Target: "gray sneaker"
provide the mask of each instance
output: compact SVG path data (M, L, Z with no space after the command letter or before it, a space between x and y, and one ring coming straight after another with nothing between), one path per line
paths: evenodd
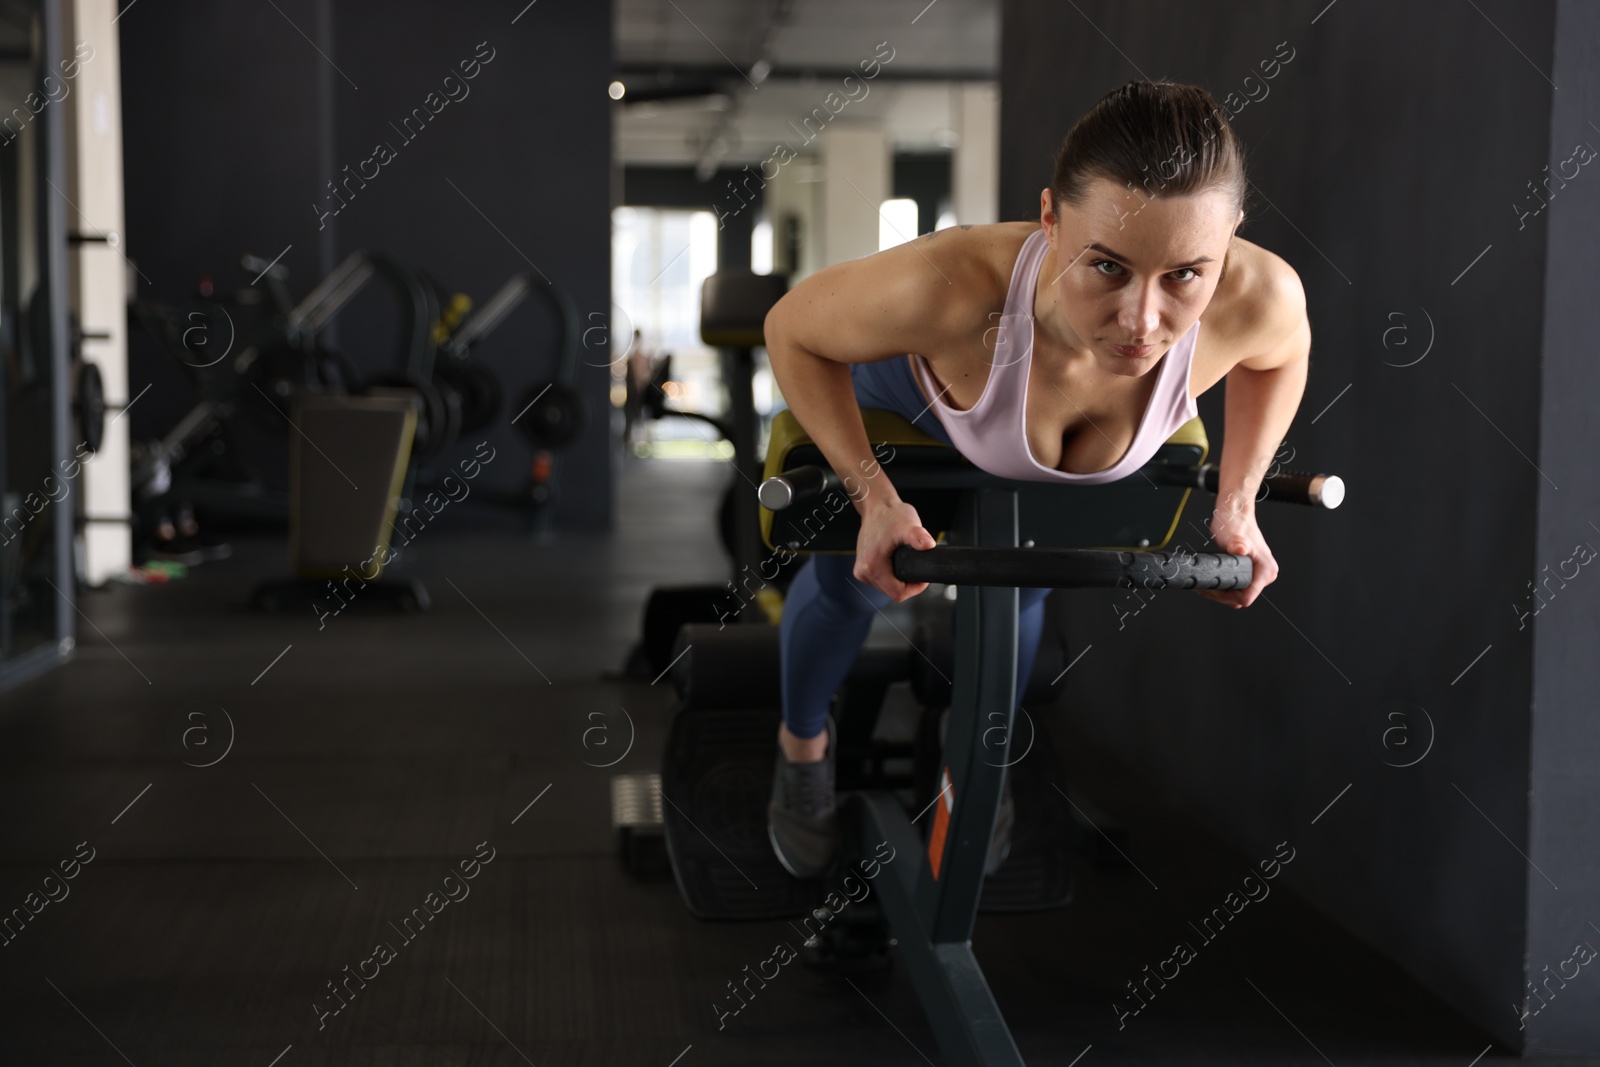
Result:
M776 761L772 798L768 808L769 839L780 863L794 877L808 879L820 878L831 865L838 851L840 836L835 808L835 768L836 732L831 715L828 720L828 746L826 755L819 761L795 763L787 761L780 750Z

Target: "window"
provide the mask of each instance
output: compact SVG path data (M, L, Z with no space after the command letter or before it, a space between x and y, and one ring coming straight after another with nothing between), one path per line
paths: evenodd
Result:
M701 282L717 269L717 225L713 213L622 207L613 212L613 298L642 333L647 344L660 349L674 351L699 347L699 302ZM619 351L626 347L628 336L618 329L614 342Z
M753 273L767 275L772 273L774 257L773 238L773 228L769 219L764 215L757 220L752 229L751 248L751 269Z
M879 250L888 249L918 236L918 212L916 200L907 198L885 200L881 205L879 215Z
M639 330L644 351L653 358L671 355L671 380L666 391L671 406L718 416L725 406L716 351L702 344L699 335L701 285L717 268L717 224L713 212L620 206L613 211L612 288L615 307L610 337L614 377L620 382L634 330ZM683 419L664 419L652 426L653 455L722 455L713 442L714 432L703 424Z

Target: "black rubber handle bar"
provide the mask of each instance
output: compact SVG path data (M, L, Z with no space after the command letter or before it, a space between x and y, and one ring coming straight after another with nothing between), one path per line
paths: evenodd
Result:
M895 576L903 582L932 582L961 586L1034 587L1055 588L1118 587L1232 590L1248 587L1253 574L1250 557L1219 553L1032 548L1001 548L942 546L920 551L904 544L895 550L893 561Z

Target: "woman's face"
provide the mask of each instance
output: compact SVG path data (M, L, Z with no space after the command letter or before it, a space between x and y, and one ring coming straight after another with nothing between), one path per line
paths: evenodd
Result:
M1058 334L1071 345L1089 350L1102 368L1124 377L1144 374L1196 322L1215 292L1231 238L1242 217L1229 190L1220 187L1190 196L1150 198L1102 177L1094 180L1081 207L1063 203L1058 217L1048 188L1041 194L1041 221L1054 249L1053 277L1045 281L1054 298L1046 304Z

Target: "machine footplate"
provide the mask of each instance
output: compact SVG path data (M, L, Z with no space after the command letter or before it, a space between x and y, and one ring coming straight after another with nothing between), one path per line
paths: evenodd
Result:
M772 786L780 712L776 709L716 710L689 709L676 714L668 738L661 782L664 833L679 891L690 913L703 920L750 921L792 917L806 913L820 898L819 885L794 879L779 863L769 843L766 814Z
M1037 732L1029 753L1009 768L1016 811L1009 855L999 871L985 879L979 906L980 913L998 913L1043 910L1066 905L1072 897L1072 869L1079 831L1067 798L1051 784L1065 781L1043 723L1036 718L1030 718ZM1017 743L1027 744L1027 722L1019 723Z

